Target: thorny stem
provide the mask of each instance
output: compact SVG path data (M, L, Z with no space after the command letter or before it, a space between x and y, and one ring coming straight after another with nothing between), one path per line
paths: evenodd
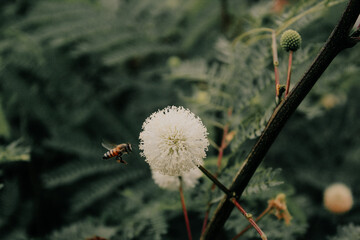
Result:
M290 86L291 74L292 60L293 56L293 52L291 49L289 52L289 59L288 68L287 79L286 84L285 99L288 95Z
M349 0L348 4L340 20L312 64L304 74L301 79L290 93L287 98L278 105L261 135L253 147L241 169L237 173L230 188L239 198L242 194L245 188L266 154L285 124L292 114L310 91L314 85L336 56L346 48L350 48L356 45L357 41L352 40L349 35L350 30L353 26L360 12L360 0ZM227 194L219 204L211 221L208 225L201 239L206 240L214 239L218 234L233 210L233 204L229 204L229 197Z
M251 214L248 214L242 207L235 198L231 198L231 200L234 204L244 216L248 219L249 223L253 226L263 240L267 240L267 238L263 231L260 228L253 219Z
M187 211L184 198L183 191L182 183L182 179L180 176L179 179L180 183L179 190L181 201L184 217L186 225L188 237L189 240L192 240L192 236L191 232L190 225L187 213Z
M273 206L269 205L255 220L256 223L260 221L261 219L262 218L268 213L272 210ZM251 228L253 226L250 224L246 227L231 240L235 240L237 239Z
M278 65L279 65L277 49L276 38L276 34L274 30L272 32L272 45L273 61L275 77L276 96L277 97L279 97L279 93L280 85L279 76Z

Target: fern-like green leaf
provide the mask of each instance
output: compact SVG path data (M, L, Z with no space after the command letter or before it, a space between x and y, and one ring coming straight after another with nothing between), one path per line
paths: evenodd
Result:
M359 240L360 238L360 226L357 226L351 223L351 224L345 226L339 227L337 232L337 236L327 238L330 240Z

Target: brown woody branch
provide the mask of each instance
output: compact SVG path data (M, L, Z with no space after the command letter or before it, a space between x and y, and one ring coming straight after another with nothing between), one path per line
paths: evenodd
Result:
M342 50L353 47L358 41L354 40L350 35L350 31L360 13L360 0L350 0L339 22L336 26L323 47L307 71L285 100L281 102L274 112L261 135L248 156L245 163L236 175L229 190L236 193L237 198L240 198L249 181L278 135L289 118L312 88L317 81L333 60ZM212 219L201 238L204 240L215 239L225 223L234 207L233 203L230 200L229 196L225 196L220 202Z

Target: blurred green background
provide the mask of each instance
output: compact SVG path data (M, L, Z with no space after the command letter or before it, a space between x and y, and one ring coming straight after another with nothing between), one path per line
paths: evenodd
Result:
M252 29L264 27L276 29L293 28L301 34L304 46L294 54L293 83L298 81L332 31L346 5L344 1L306 1L172 0L51 0L1 0L0 6L0 239L83 239L99 236L109 239L187 239L178 193L164 191L154 184L147 163L139 156L138 139L143 121L153 112L170 105L183 105L201 117L208 129L212 143L204 164L215 173L217 153L215 144L220 144L222 133L221 126L227 124L236 135L225 152L221 181L228 185L257 138L275 106L274 79L271 51L271 40L267 32L251 35L233 43L238 36ZM282 192L286 192L289 211L294 218L289 227L272 216L266 216L261 226L270 239L355 239L360 236L359 176L360 166L360 110L358 104L360 100L360 59L357 46L341 53L334 61L288 123L272 147L248 188L243 200L245 208L257 216L267 206L267 200ZM194 238L199 238L205 210L209 199L219 200L220 192L209 194L210 182L202 177L199 186L185 194ZM343 182L351 188L354 198L354 206L348 213L337 215L326 210L323 205L323 190L332 182ZM103 140L116 143L131 142L135 151L126 158L127 166L101 159L106 150L100 146ZM248 224L242 215L234 211L220 236L229 240ZM281 82L285 81L287 54L279 48ZM289 25L285 24L310 9L315 10ZM257 239L256 232L250 230L242 239ZM233 113L231 117L226 114L231 107Z

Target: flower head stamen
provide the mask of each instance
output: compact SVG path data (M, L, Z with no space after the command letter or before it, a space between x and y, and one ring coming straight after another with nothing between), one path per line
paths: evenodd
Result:
M139 148L142 152L141 155L145 157L152 169L166 175L178 176L190 170L203 163L203 159L206 155L206 151L209 144L207 137L207 130L200 119L187 109L180 107L171 106L156 112L146 119L142 127L143 130L140 134L140 144Z

